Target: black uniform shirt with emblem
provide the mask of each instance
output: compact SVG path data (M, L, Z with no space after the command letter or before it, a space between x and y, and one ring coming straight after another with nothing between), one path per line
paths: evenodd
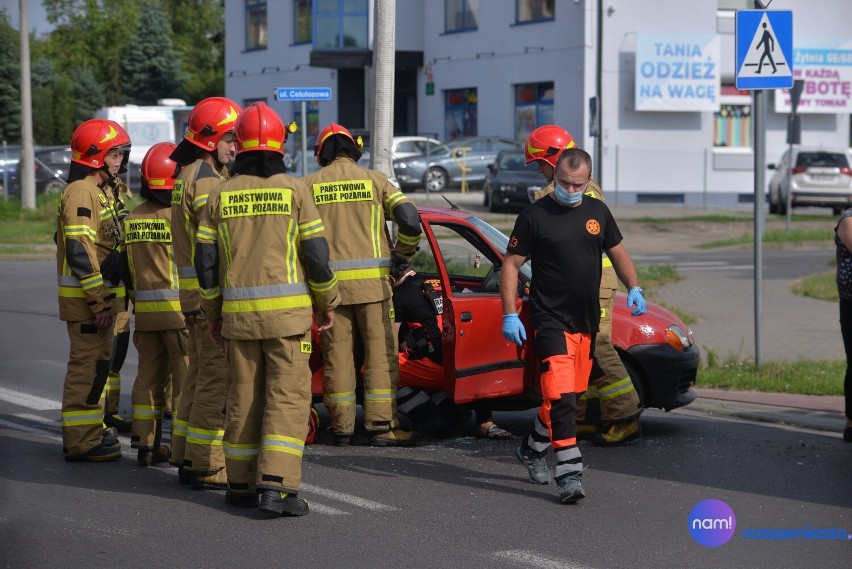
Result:
M419 359L426 357L438 364L443 364L441 338L441 333L438 326L435 306L424 291L425 278L416 275L409 277L401 284L393 289L393 302L396 322L400 322L399 343L414 344L409 346L413 351L409 359ZM407 323L419 323L422 327L422 331L428 339L431 346L431 351L417 349L421 342L412 342Z
M532 280L530 292L533 324L536 329L558 329L573 333L597 333L600 319L599 290L601 275L601 252L620 244L622 236L609 209L601 200L584 198L580 205L572 208L560 205L550 196L529 205L518 217L506 252L530 258L532 262Z

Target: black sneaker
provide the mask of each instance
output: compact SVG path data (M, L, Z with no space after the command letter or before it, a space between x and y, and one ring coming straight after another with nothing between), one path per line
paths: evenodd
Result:
M121 450L120 446L110 446L100 443L84 453L73 455L66 455L65 460L72 462L105 462L117 460L121 458Z
M561 502L567 504L573 504L586 497L586 495L581 483L582 472L577 474L566 476L557 480L557 484Z
M259 503L259 499L256 492L234 492L230 490L226 490L225 500L227 504L233 505L241 507L252 508L258 507Z
M259 507L260 511L278 516L283 516L290 517L307 515L309 512L309 507L307 501L296 496L298 495L266 489L260 493Z
M550 476L550 472L545 457L545 453L539 453L528 446L526 436L517 449L515 454L518 459L526 468L528 472L531 483L543 485L549 484Z

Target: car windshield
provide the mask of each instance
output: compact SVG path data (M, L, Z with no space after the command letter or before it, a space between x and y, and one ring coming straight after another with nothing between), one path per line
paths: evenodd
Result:
M800 153L797 158L796 166L805 168L814 167L837 168L848 168L848 162L845 154L825 152L808 152L806 153Z
M527 165L524 164L524 154L519 152L520 153L502 153L500 158L499 167L501 170L512 171L520 171L527 170L533 172L538 172L538 165L534 162Z
M509 240L509 237L486 222L474 216L470 216L468 220L492 245L500 253L505 256ZM523 264L520 271L524 280L531 280L532 271L530 259Z

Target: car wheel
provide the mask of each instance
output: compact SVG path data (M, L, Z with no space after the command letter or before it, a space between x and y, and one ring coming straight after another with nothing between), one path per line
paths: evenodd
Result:
M778 199L775 192L770 189L769 196L769 214L778 214L778 210L779 208L778 203Z
M65 182L61 180L56 179L48 182L44 185L42 194L54 194L62 192L62 191L66 184Z
M782 199L779 195L778 211L776 212L781 215L786 215L787 213L787 208L786 199Z
M427 171L424 177L424 186L428 191L437 192L441 192L446 189L448 181L448 176L446 172L440 168L434 167Z
M639 398L640 406L643 408L647 406L646 397L645 395L648 391L643 383L645 380L643 376L634 363L627 358L623 357L621 358L622 362L630 377ZM622 353L618 353L621 357Z

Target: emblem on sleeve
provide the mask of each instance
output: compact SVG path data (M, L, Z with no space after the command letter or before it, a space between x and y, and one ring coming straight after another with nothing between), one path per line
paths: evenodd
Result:
M598 221L593 219L591 219L586 222L586 228L589 233L593 235L598 235L600 232L600 225Z

